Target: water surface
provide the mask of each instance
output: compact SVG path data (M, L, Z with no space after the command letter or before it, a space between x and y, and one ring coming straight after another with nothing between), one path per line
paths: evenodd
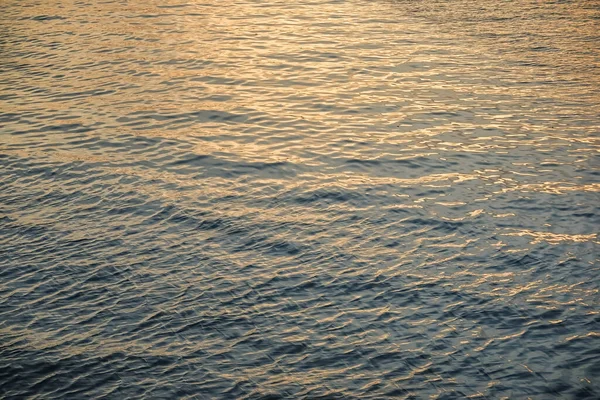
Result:
M595 1L368 1L364 0L226 1L3 1L0 21L0 398L380 399L385 398L598 398L600 394L600 237L600 132L600 5Z

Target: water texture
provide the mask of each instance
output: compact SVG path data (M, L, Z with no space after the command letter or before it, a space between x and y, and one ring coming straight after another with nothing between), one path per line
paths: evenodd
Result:
M0 384L1 398L315 399L454 398L600 398L600 125L600 3L596 1L549 1L237 0L58 1L4 0L0 14Z

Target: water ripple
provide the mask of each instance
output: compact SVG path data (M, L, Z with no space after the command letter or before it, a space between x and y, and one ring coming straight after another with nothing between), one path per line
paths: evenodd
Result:
M600 223L598 24L600 9L595 1L498 3L489 1L315 0L284 1L186 2L169 1L81 3L62 1L45 4L29 0L7 2L0 17L0 165L0 395L9 398L236 398L244 399L519 398L596 398L600 396L598 227Z

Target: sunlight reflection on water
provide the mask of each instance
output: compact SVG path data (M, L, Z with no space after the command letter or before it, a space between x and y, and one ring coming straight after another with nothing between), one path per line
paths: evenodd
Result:
M84 3L64 0L52 1L7 1L0 16L0 155L2 162L0 201L0 392L8 397L209 398L462 398L467 396L532 398L600 396L597 335L600 330L598 274L600 65L597 2L387 1L165 1Z

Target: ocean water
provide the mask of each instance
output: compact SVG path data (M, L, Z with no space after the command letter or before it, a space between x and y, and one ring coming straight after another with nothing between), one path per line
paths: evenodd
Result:
M577 1L211 0L85 1L4 0L0 22L0 398L61 399L345 399L434 398L595 399L600 395L600 1Z

